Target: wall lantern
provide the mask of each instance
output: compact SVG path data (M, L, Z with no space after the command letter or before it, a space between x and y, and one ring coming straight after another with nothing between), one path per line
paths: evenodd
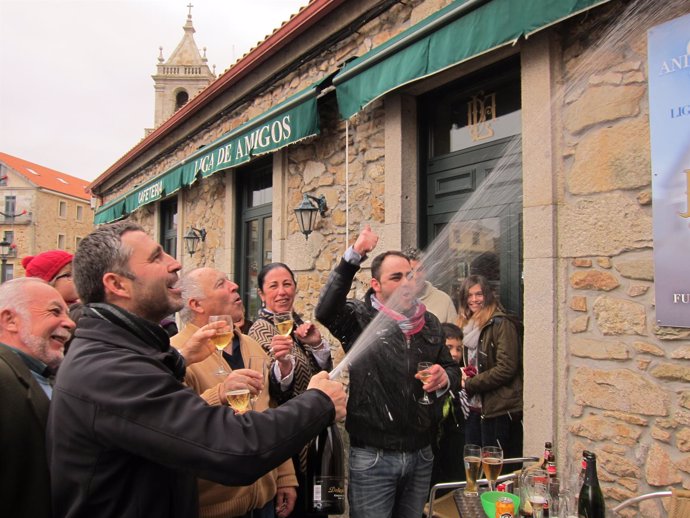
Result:
M301 202L294 210L300 230L305 236L307 240L309 235L313 229L317 214L318 213L323 217L328 209L325 197L323 195L316 197L305 193Z
M207 234L205 228L199 229L190 226L190 228L184 237L185 248L191 257L198 250L199 241L204 242Z

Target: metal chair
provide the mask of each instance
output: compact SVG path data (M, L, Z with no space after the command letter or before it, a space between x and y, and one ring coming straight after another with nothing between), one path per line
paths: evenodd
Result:
M668 497L672 497L668 514L668 518L684 518L690 516L690 491L675 488L670 491L661 491L648 493L627 499L613 508L613 512L617 514L622 510L629 506L637 504L645 500Z
M449 482L436 484L432 487L430 492L427 517L434 518L434 504L436 493L440 490L466 488L466 481L460 482ZM439 518L453 517L454 518L459 516L452 497L453 492L438 499L438 502L443 502L445 513L435 515ZM536 462L540 460L540 457L521 457L517 458L512 458L504 459L503 464L513 463ZM515 479L517 474L511 472L510 474L502 475L497 478L497 483ZM477 485L488 485L488 479L477 479ZM449 513L452 509L456 514ZM452 503L452 508L447 504Z

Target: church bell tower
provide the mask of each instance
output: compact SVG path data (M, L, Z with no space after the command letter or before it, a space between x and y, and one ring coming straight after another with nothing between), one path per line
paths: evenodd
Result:
M195 30L193 26L191 10L194 5L188 4L189 11L185 25L183 26L184 36L166 62L163 58L163 47L160 47L156 74L152 76L154 81L155 101L154 128L157 127L193 97L211 83L216 77L207 64L206 50L204 46L202 56L194 40ZM153 130L146 130L147 134Z

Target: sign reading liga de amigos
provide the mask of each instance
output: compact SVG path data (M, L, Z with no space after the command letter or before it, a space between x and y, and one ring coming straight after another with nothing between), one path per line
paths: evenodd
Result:
M690 327L690 13L652 28L648 32L649 117L650 121L653 207L655 276L655 295L657 322L659 326Z

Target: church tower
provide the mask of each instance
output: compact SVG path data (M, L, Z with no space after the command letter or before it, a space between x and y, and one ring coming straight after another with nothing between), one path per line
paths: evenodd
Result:
M189 11L184 27L184 36L166 62L163 57L163 48L159 47L160 53L158 58L157 73L153 75L155 95L154 129L167 119L190 99L212 82L216 77L214 71L211 71L207 63L206 48L204 47L202 56L194 40L195 30L193 26L191 10L193 6L190 2L187 6ZM146 130L148 134L152 130Z

